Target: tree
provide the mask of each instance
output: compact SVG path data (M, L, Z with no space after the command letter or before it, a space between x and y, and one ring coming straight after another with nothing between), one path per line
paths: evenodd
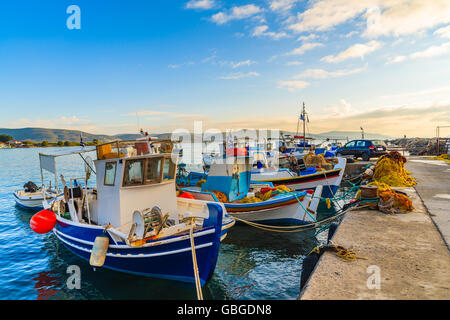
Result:
M64 146L70 146L70 141L65 141L64 144Z
M57 144L57 146L63 146L64 144L64 142L62 141L58 141Z
M99 144L99 140L97 139L93 139L93 143L94 145L98 145Z
M24 142L23 140L23 144L27 145L31 145L33 143L29 140L25 140Z
M47 147L49 143L47 142L49 141L46 140L42 141L41 146L46 147Z
M13 139L13 137L9 135L2 134L1 136L0 134L0 142L5 142L9 141Z

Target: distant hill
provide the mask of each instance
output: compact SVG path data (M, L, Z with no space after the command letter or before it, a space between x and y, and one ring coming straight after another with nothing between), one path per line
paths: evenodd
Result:
M329 131L331 132L326 132L318 134L313 135L321 138L323 137L328 138L332 138L339 139L337 138L346 139L347 137L351 140L356 139L361 139L361 132L359 131ZM379 140L393 139L393 137L385 135L370 133L364 133L364 138L367 139L381 139Z
M21 141L28 140L35 142L40 142L45 140L49 142L65 141L78 142L80 141L80 131L75 130L57 129L35 128L26 128L14 129L0 128L0 134L11 135L13 139ZM85 142L90 142L96 139L100 141L109 141L116 140L117 137L105 135L97 134L93 134L82 132L83 140Z
M13 137L13 139L21 141L28 140L35 142L41 142L45 140L49 142L65 141L78 142L80 141L80 131L75 130L59 129L35 128L28 128L14 129L0 128L0 135L3 134L9 135ZM111 135L93 134L82 132L84 142L91 142L96 139L102 142L117 140L133 140L142 137L140 134L123 134ZM308 136L318 139L330 138L331 139L361 139L361 132L357 131L331 131L317 134L309 134ZM370 139L393 139L393 137L377 134L365 133L365 138ZM171 137L171 133L152 134L151 136L167 139ZM288 134L295 135L294 132L283 131L283 134Z

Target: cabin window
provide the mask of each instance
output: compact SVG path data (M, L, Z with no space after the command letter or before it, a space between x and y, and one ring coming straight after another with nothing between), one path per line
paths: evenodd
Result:
M175 165L171 160L170 158L165 158L164 161L163 177L163 181L174 179L175 175Z
M110 186L114 186L115 182L116 170L117 163L115 162L107 162L105 165L105 174L104 185Z
M148 158L147 161L146 180L146 184L157 183L161 182L161 166L162 158Z
M128 160L127 162L126 160L124 179L124 186L128 186L139 185L143 184L143 176L144 160Z

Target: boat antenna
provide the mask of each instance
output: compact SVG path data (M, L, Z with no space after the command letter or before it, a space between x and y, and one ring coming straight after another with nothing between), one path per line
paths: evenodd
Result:
M306 116L305 103L303 102L302 118L303 122L303 153L306 147L306 131L305 127L306 123Z

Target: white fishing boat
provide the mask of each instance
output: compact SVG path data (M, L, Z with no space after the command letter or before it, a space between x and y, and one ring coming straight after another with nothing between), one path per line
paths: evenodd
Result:
M61 180L64 185L64 195L45 200L43 205L46 209L38 213L31 219L30 224L34 231L41 233L52 231L59 240L73 253L87 260L93 267L103 267L118 271L139 275L176 280L204 285L213 274L219 252L220 242L234 223L233 219L225 215L222 206L211 202L195 202L176 197L175 175L177 163L172 161L171 153L163 153L158 151L171 149L169 141L158 141L139 140L135 141L117 141L96 146L97 159L93 161L85 154L92 149L84 148L68 153L40 154L40 163L42 168L56 175L55 158L68 154L79 154L85 162L86 176L68 178L61 175ZM92 173L96 174L96 187L88 187L88 181ZM48 223L54 220L54 225Z
M31 181L30 181L25 184L23 189L14 191L13 195L15 201L17 205L25 209L30 210L43 210L43 202L46 195L41 187L39 187ZM51 198L53 196L60 194L56 189L50 188L45 190L47 194L48 192L47 198Z

